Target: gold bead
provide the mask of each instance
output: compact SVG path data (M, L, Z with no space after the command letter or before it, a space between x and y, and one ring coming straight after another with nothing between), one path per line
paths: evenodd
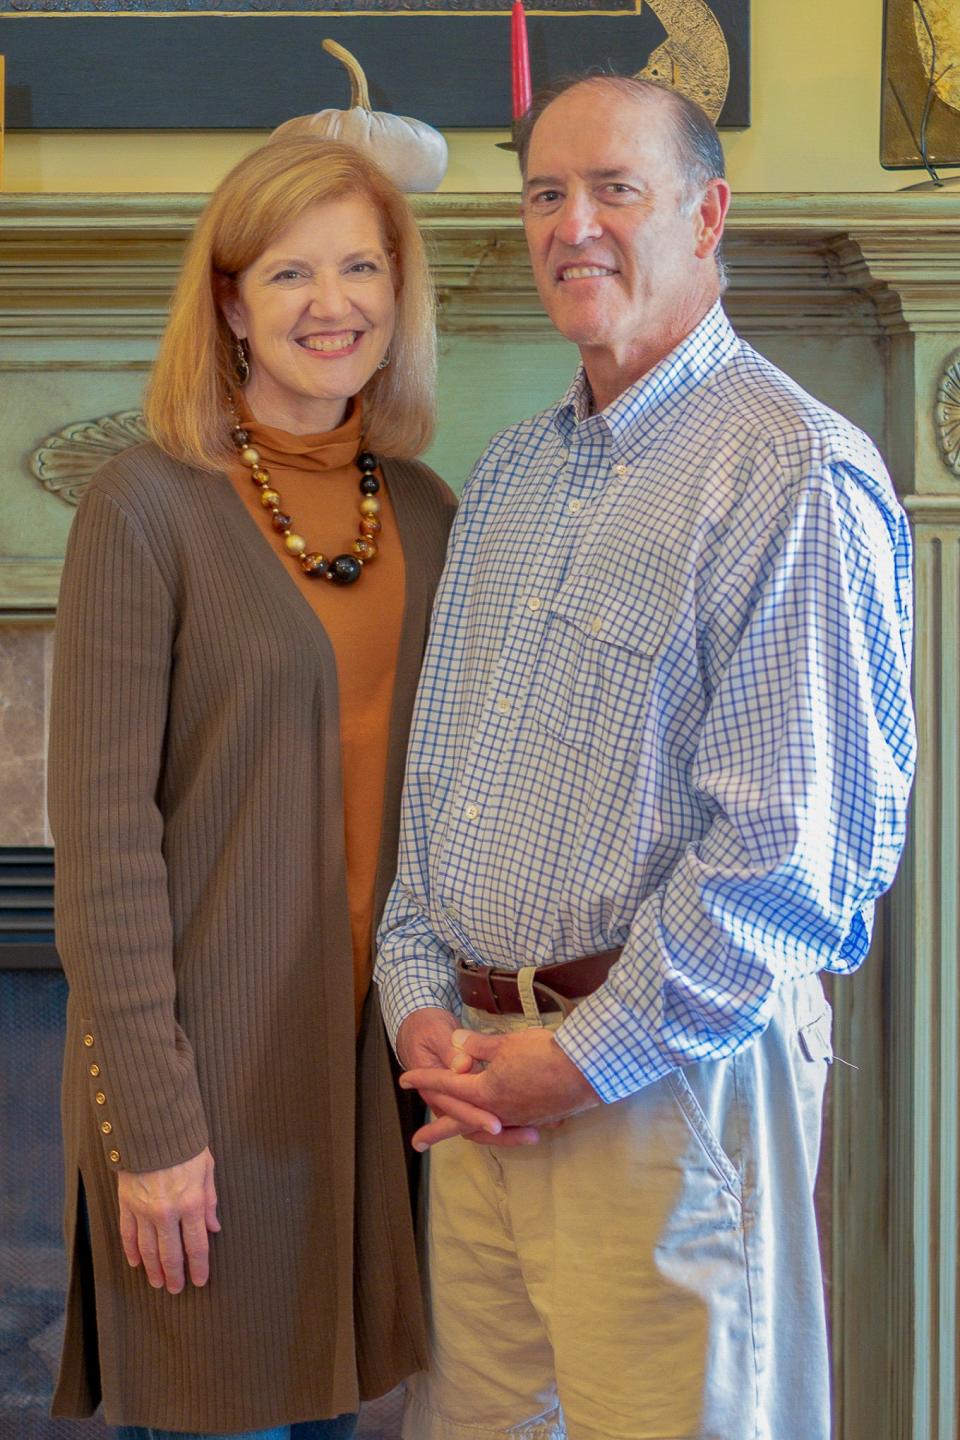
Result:
M300 563L303 570L308 574L312 574L321 569L327 563L324 555L319 552L304 553L300 557Z
M376 517L370 516L364 516L360 522L360 530L363 535L368 536L376 535L382 528L381 522Z
M245 446L240 452L240 459L250 467L258 465L260 460L260 454L253 446Z
M301 555L306 550L306 542L303 537L293 532L291 532L284 536L283 543L288 553L295 556Z
M269 509L280 504L281 498L278 492L273 489L268 488L261 491L260 498L260 502L263 507Z
M364 560L369 560L375 558L377 553L377 549L375 543L370 539L366 537L360 537L353 542L352 549L353 554L358 558Z
M359 509L362 516L373 517L377 516L380 510L380 502L375 498L371 496L367 496L360 502Z
M264 483L269 481L269 472L261 466L254 466L251 472L251 478L256 483Z

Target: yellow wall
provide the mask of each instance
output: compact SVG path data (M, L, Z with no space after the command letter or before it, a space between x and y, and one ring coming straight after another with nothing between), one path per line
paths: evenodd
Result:
M891 190L923 177L910 172L884 172L877 161L882 14L883 0L752 0L753 36L752 70L753 124L748 131L724 134L733 188L743 191L832 191ZM236 159L260 139L260 132L245 132L8 134L4 189L19 191L207 191ZM513 158L493 146L501 132L454 132L449 135L452 162L442 189L454 191L509 190L516 186Z

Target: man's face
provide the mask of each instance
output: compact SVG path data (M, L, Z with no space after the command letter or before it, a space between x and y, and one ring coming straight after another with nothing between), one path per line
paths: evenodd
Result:
M536 282L545 308L559 332L579 346L590 371L591 357L637 378L670 351L701 318L719 290L703 206L686 207L671 128L669 101L658 97L634 101L599 83L576 85L549 105L535 125L530 144L523 196L524 223Z

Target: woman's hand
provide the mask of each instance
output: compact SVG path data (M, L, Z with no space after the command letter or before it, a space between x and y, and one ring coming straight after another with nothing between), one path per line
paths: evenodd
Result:
M184 1253L191 1282L198 1287L206 1284L209 1273L209 1233L220 1231L214 1176L214 1161L208 1147L197 1155L177 1165L150 1172L118 1171L119 1226L125 1257L133 1268L143 1263L149 1284L157 1289L164 1286L172 1295L182 1291L185 1284Z

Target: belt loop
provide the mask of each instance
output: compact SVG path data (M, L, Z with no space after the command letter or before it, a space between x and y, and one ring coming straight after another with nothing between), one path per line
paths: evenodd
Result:
M537 973L537 966L525 966L517 972L517 985L524 1016L528 1024L537 1026L542 1028L544 1024L538 1005L534 989L535 978Z

